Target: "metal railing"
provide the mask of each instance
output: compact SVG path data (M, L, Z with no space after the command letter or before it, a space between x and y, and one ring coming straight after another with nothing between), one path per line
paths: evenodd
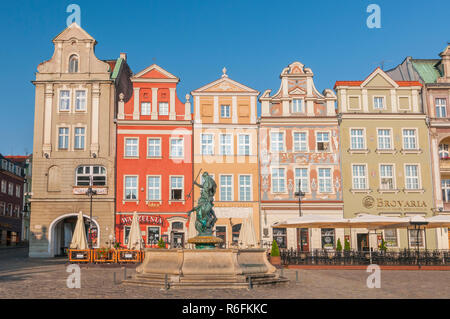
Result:
M353 250L349 251L335 251L323 249L315 249L311 251L305 252L293 249L280 249L281 264L286 265L367 265L371 263L379 265L442 265L450 266L450 250L423 250L419 251L411 249L406 249L398 251L357 251Z

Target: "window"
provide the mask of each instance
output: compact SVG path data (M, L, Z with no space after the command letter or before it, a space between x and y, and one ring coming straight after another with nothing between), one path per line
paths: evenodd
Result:
M142 102L141 105L141 115L150 115L151 113L151 103L149 102Z
M184 190L183 183L183 177L173 177L172 175L170 184L171 190L171 200L183 200L183 188Z
M160 102L159 105L159 115L168 115L169 111L168 107L168 103L166 102Z
M58 130L58 148L61 149L68 149L69 133L69 128L65 127L60 127Z
M329 133L325 132L319 132L318 134L317 132L316 143L317 143L316 146L317 151L329 151Z
M403 146L405 150L413 150L417 149L416 138L416 130L414 129L404 129L403 132Z
M303 100L301 99L293 99L292 102L292 112L295 113L303 113L304 111L303 104Z
M172 138L170 141L171 145L170 150L170 157L177 158L182 158L184 155L184 149L183 138Z
M161 200L161 177L159 176L148 176L147 181L148 189L147 200L152 201L157 201Z
M221 105L221 118L230 118L231 114L230 116L230 105Z
M239 146L238 155L250 155L250 135L240 135L238 136Z
M136 138L125 138L125 157L138 157L138 139Z
M442 197L444 202L450 202L450 179L442 179L441 182Z
M234 243L238 243L242 224L237 224L232 226L232 242Z
M13 196L14 194L14 185L12 183L8 183L8 195Z
M389 129L379 129L377 130L378 136L378 149L383 150L390 150L392 149L391 136L391 130Z
M20 197L21 195L21 186L20 185L16 185L16 197Z
M213 135L211 134L202 134L201 137L201 154L204 155L213 155Z
M298 192L299 186L299 181L300 183L301 191L306 193L306 192L310 191L308 189L309 182L308 173L308 169L306 168L295 168L295 191Z
M384 239L387 247L398 247L397 229L385 229L384 232Z
M78 71L78 56L74 55L71 55L69 59L69 73L77 73Z
M124 244L127 245L128 243L129 234L131 229L131 226L124 226Z
M101 166L79 166L76 171L76 186L89 186L92 179L92 186L106 186L106 171L105 167Z
M448 159L449 157L449 145L447 144L439 144L439 155L440 159Z
M411 248L412 247L424 247L424 233L423 229L419 231L420 230L414 229L409 229L408 232L409 240Z
M331 193L332 190L331 183L332 185L331 169L329 168L319 168L318 171L319 193Z
M160 228L158 227L148 227L147 232L147 240L148 244L152 245L156 245L160 239Z
M273 240L275 240L279 248L287 248L287 233L286 228L273 228Z
M7 207L7 214L8 216L12 216L13 214L13 206L12 204L8 204Z
M158 138L149 138L147 144L148 142L147 149L147 156L150 157L161 157L161 140Z
M138 194L137 189L138 191L137 180L138 180L137 176L125 176L125 192L124 192L126 201L127 200L134 200L138 199Z
M220 155L232 155L232 135L230 134L221 134L220 137Z
M381 183L380 188L383 190L390 190L394 189L394 182L393 165L380 165L380 175Z
M416 165L405 165L405 183L406 189L419 189L419 183L418 166Z
M294 151L296 152L303 151L307 151L307 134L303 132L302 133L296 132L294 132L293 137Z
M232 175L221 175L220 178L220 200L223 201L232 201Z
M280 132L272 132L271 135L271 151L274 152L279 152L284 151L284 133Z
M224 226L216 226L216 237L222 239L223 241L223 243L219 244L219 247L224 248L227 241L226 234L226 227Z
M240 175L239 178L239 200L242 201L250 201L251 199L251 175Z
M0 213L1 215L5 215L6 205L4 202L0 202Z
M84 149L85 147L85 128L83 127L78 127L76 128L75 129L75 139L74 148L77 149Z
M352 165L352 172L353 184L352 188L355 189L360 189L364 190L368 188L366 178L367 180L366 171L366 166L364 165Z
M384 97L374 97L374 109L384 109Z
M59 110L62 111L69 111L70 109L70 91L68 90L61 90L59 93Z
M440 98L436 98L435 101L436 113L436 117L439 118L446 117L446 99Z
M75 110L78 111L82 111L86 110L86 91L84 90L76 90L75 93Z
M285 192L286 177L285 176L285 169L283 168L272 168L272 192L275 193L281 193Z
M7 191L7 182L4 180L2 180L1 183L1 191L2 193L6 193Z
M335 229L329 228L323 228L322 230L321 228L322 247L324 249L332 249L334 248L335 236Z
M365 149L364 134L364 130L362 129L352 129L350 130L351 140L351 149L356 150L360 150Z

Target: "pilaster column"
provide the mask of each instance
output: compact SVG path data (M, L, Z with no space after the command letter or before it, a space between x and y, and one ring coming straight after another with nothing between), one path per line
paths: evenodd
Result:
M397 113L398 111L397 100L397 96L396 91L395 89L391 89L390 92L391 97L391 101L392 113Z
M413 89L412 92L412 106L413 112L418 113L419 111L418 98L418 94L417 90Z
M342 89L341 92L341 101L340 106L341 104L341 110L339 111L343 113L347 112L347 93L346 89Z
M219 109L218 100L218 96L214 96L213 99L213 121L214 123L218 123L219 121Z
M92 93L92 123L91 146L91 154L97 153L99 149L99 138L98 140L99 134L99 107L100 91L100 87L99 83L95 83L93 84Z
M158 88L152 88L152 97L151 114L151 119L153 120L157 120L158 118L158 107L157 102Z
M238 122L238 117L237 100L237 96L232 96L232 122L233 124L237 124Z
M176 120L176 116L175 101L175 95L176 89L174 88L169 88L170 95L169 108L169 119L172 120Z
M118 107L118 111L117 118L120 119L124 119L125 116L124 111L124 95L125 94L121 93L119 95Z
M194 108L195 118L195 123L201 123L200 108L200 98L199 96L195 96Z
M186 94L185 111L184 119L187 120L191 120L191 104L189 100L190 99L190 95L188 94Z
M367 112L369 111L368 102L368 94L367 89L362 89L362 100L363 112Z
M314 116L314 101L312 100L307 100L306 103L307 115L310 116Z
M52 109L53 107L52 105L54 93L52 84L45 84L44 103L44 136L42 152L50 155L51 149L52 149L51 136Z
M308 76L307 79L307 96L313 96L312 88L313 84L312 81L312 77Z
M133 116L133 120L139 120L140 114L140 88L134 88L134 105Z
M256 96L251 96L250 99L250 123L255 124L256 122Z

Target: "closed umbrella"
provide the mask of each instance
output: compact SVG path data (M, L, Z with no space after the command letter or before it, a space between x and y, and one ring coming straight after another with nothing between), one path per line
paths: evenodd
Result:
M195 228L196 216L196 212L192 212L189 219L189 223L187 236L188 238L186 239L190 239L193 238L197 236L197 232ZM188 244L192 247L190 248L194 248L194 244Z
M242 246L247 248L251 247L255 247L257 244L256 235L252 218L253 217L249 216L244 221L240 230L239 238L239 242Z
M87 241L85 228L84 219L82 212L80 211L78 215L77 223L75 228L70 246L71 249L75 249L84 250L88 248L88 244Z
M132 222L128 239L128 243L127 248L131 250L141 250L143 247L143 239L142 239L138 216L137 212L134 212Z

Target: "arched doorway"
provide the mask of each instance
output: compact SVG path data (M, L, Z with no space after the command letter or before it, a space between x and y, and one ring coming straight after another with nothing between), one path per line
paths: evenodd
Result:
M75 226L77 222L78 214L67 214L61 216L56 219L50 224L49 239L49 255L52 257L58 257L66 255L66 251L70 246ZM100 238L99 233L100 229L98 224L94 219L92 224L93 230L92 234L93 240L93 248L98 247L98 238ZM89 217L84 215L83 214L84 219L85 229L87 238L89 243L89 236L88 232L89 228Z

